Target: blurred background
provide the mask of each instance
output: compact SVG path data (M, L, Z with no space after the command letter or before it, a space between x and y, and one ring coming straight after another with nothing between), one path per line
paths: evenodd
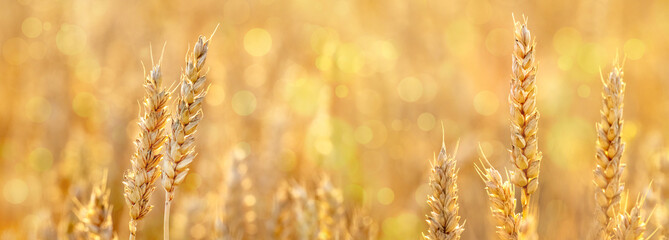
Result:
M664 207L667 203L669 168L665 135L669 133L669 1L587 0L583 1L471 0L456 1L346 0L313 1L289 0L160 1L0 0L0 173L0 239L42 239L49 232L64 232L72 218L72 198L87 199L93 185L108 170L115 231L123 238L127 237L128 211L123 198L122 174L130 165L143 89L143 67L151 64L151 47L156 61L165 43L162 66L166 86L177 83L187 49L191 49L199 34L208 36L220 25L211 42L207 61L209 90L204 107L204 118L196 135L198 155L184 184L178 189L172 212L173 239L211 239L212 209L218 209L231 153L237 149L244 153L252 196L244 201L253 204L257 214L244 217L260 222L267 218L274 191L283 179L306 183L326 173L342 191L347 207L364 209L378 228L379 239L417 239L425 229L430 161L441 145L443 131L448 152L460 141L458 156L461 215L466 222L463 239L487 239L495 237L483 183L474 171L479 144L497 169L511 168L507 152L510 143L508 93L513 43L513 15L529 17L529 28L537 42L538 77L539 149L544 152L537 203L539 208L539 234L542 239L583 239L591 232L594 208L592 174L595 164L595 122L599 120L601 82L600 71L606 75L617 52L627 57L624 67L627 85L625 98L626 186L632 199L639 193L648 194L647 210L656 207L649 229L668 224ZM144 239L161 238L163 189L158 188L153 196L154 209L142 223Z

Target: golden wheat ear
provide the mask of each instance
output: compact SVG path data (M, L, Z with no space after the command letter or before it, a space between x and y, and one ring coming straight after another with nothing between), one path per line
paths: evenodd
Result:
M515 21L514 17L515 39L514 50L512 56L512 72L509 97L511 120L511 140L510 159L516 170L511 172L511 181L521 189L521 201L523 217L527 217L529 213L529 205L533 193L537 190L539 182L538 179L542 154L538 149L538 136L537 138L539 114L536 107L536 101L537 93L536 80L537 66L535 58L535 47L536 43L527 27L527 18L523 18L523 22Z
M173 200L177 186L181 184L185 179L189 171L189 166L195 158L197 154L195 150L195 134L198 126L203 117L202 104L207 93L206 86L206 74L204 67L208 51L209 41L206 37L200 36L197 41L191 52L187 53L186 60L186 65L181 75L179 89L176 100L176 108L172 120L170 132L165 149L165 160L163 165L162 184L166 194L164 220L164 239L169 239L169 223L171 204Z
M251 178L247 175L248 169L246 153L240 149L236 149L231 155L229 165L226 170L224 193L221 197L223 201L221 219L221 225L224 231L221 232L224 234L219 236L223 239L254 239L255 229L255 222L239 216L247 216L254 211L254 202L246 200L251 196L252 186Z
M160 153L166 138L164 129L168 118L167 105L169 94L161 85L162 79L161 69L160 65L155 65L145 78L144 85L146 93L143 103L143 116L140 117L138 123L140 131L138 136L135 141L136 151L131 159L131 168L125 172L123 181L125 201L129 208L130 219L129 226L130 234L129 239L135 239L137 232L137 224L142 219L151 211L152 207L149 203L150 198L155 188L155 183L160 175L160 169L159 164L164 156Z
M428 229L427 233L423 233L423 238L431 240L451 240L460 239L461 235L464 230L464 224L460 224L458 197L457 175L458 171L455 157L457 150L457 143L453 153L449 156L446 151L445 144L442 140L442 145L438 157L434 159L431 164L432 168L429 184L432 192L428 197L427 203L430 207L431 211L426 217L426 221L428 225Z
M617 217L617 221L615 222L615 226L613 226L611 236L610 234L609 239L620 240L634 239L635 240L640 239L644 239L643 235L646 230L646 226L650 218L650 216L645 220L642 219L641 213L645 199L645 195L644 197L637 197L636 201L630 211L626 211L627 205L627 198L625 204L621 206L620 213Z
M600 120L596 125L597 132L596 149L596 166L594 171L595 197L597 206L595 211L597 223L597 239L605 239L611 234L611 226L616 225L618 211L621 198L621 194L624 189L624 185L621 181L622 173L624 169L625 165L621 163L621 159L625 146L622 140L623 116L623 105L625 85L623 78L624 73L616 58L613 68L607 78L602 78L603 87L602 98L602 107Z
M499 238L505 240L514 240L519 239L519 234L521 222L521 215L514 213L516 204L515 193L513 186L509 181L509 175L507 171L507 180L503 180L501 175L490 163L479 146L480 161L479 165L475 165L475 168L478 174L485 183L491 210L496 226L496 232Z
M91 192L91 194L88 202L85 206L76 199L74 199L78 210L75 210L75 214L83 225L88 239L93 239L108 240L115 239L115 233L113 232L112 207L109 203L110 192L107 188L107 174L106 170L101 181L101 182L97 184Z
M344 236L343 229L345 224L344 215L343 196L341 190L335 187L330 180L330 178L326 175L320 182L317 190L316 197L318 212L319 231L318 236L319 239L340 239Z

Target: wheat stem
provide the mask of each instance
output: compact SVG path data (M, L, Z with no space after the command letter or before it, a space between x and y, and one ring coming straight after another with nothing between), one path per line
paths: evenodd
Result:
M169 227L169 223L171 207L171 200L167 200L165 201L164 220L163 228L164 232L164 239L169 239L169 234L170 232ZM167 192L165 195L166 199L170 198L169 197Z

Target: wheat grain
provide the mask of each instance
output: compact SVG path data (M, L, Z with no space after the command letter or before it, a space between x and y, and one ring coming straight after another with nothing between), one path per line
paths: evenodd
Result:
M155 182L160 175L160 168L158 165L162 159L161 148L166 138L164 128L168 116L166 106L169 96L168 92L161 87L162 77L160 69L160 64L154 66L150 72L145 78L144 86L147 94L143 102L144 110L144 115L139 120L140 133L135 142L136 147L136 151L131 160L131 169L127 170L124 175L124 194L126 202L130 209L130 220L129 225L130 235L129 239L135 239L137 231L137 223L154 207L149 204L150 197L155 189Z
M536 78L537 66L535 60L535 41L532 37L527 27L527 18L525 18L523 23L514 20L515 30L515 38L514 51L512 55L512 72L509 97L511 120L511 143L510 158L517 170L511 173L511 181L521 189L521 201L523 217L528 217L530 198L537 189L540 166L542 155L538 148L537 135L539 114L536 108L536 96L537 92L536 83Z
M615 60L613 68L607 79L602 77L603 86L601 119L596 125L597 131L596 154L596 167L594 171L594 182L596 186L595 195L596 204L597 234L599 239L605 239L611 225L616 225L611 221L616 221L617 210L621 199L620 195L624 188L624 184L620 181L624 167L621 160L625 145L622 141L621 135L623 126L623 104L625 85L623 78L623 69Z
M442 140L442 146L439 155L432 163L432 170L430 180L430 185L432 192L428 197L427 202L431 209L430 215L426 215L428 226L428 230L427 234L423 233L424 239L437 240L444 240L459 239L464 229L460 222L458 199L457 174L458 170L456 164L455 155L457 151L457 146L452 155L448 156L445 148L445 144Z
M165 150L165 159L163 169L162 184L166 193L164 221L164 238L169 240L169 215L171 203L174 198L176 187L183 182L189 171L189 166L196 156L195 149L195 140L194 135L196 131L197 127L203 116L202 109L202 104L207 92L205 88L206 74L203 70L208 51L209 40L201 35L194 47L192 52L188 53L186 59L186 65L181 76L180 90L176 100L177 107L172 119L171 130Z
M113 231L112 208L114 207L109 204L110 191L106 188L107 175L105 171L102 181L91 191L90 199L87 205L83 205L78 201L74 201L78 208L75 212L75 214L86 229L87 239L111 240L116 238Z
M479 175L484 181L491 206L492 215L496 222L496 232L499 238L504 240L519 239L519 232L521 217L514 212L516 203L514 188L508 180L503 181L502 177L498 171L491 165L481 150L481 158L482 156L481 166L476 165L476 170Z

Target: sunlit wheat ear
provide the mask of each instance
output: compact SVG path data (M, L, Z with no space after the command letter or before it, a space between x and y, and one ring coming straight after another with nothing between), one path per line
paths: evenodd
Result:
M513 187L508 180L503 181L502 177L498 171L494 168L492 166L481 151L480 155L482 159L480 164L481 166L476 165L476 171L485 183L493 218L495 219L496 225L496 232L499 238L504 240L519 239L519 235L521 216L515 213L516 200L514 196L515 192Z
M621 158L625 147L621 136L623 125L623 103L625 86L622 67L616 61L611 72L607 78L602 78L603 85L601 119L596 125L597 132L596 151L596 166L594 172L595 195L596 205L597 233L599 239L605 239L609 234L610 226L615 224L618 208L621 198L621 194L624 188L621 178L624 166L621 162Z
M643 220L641 214L641 210L643 207L644 202L644 198L639 199L638 196L635 204L629 212L626 211L626 205L621 208L614 226L613 225L611 236L607 239L620 240L641 240L645 238L643 236L646 229L646 226L649 219Z
M235 150L232 155L230 164L227 169L225 177L226 179L224 193L222 197L224 204L223 203L222 217L223 239L253 239L255 223L247 221L246 216L253 211L253 204L246 200L250 197L254 197L250 193L252 185L251 180L247 175L248 168L246 162L246 154L240 150Z
M181 81L179 90L176 99L176 110L173 115L169 137L165 150L165 159L163 169L163 174L162 183L167 195L168 202L174 198L174 192L176 188L185 178L189 170L189 166L196 156L194 135L203 116L202 109L202 104L207 92L205 89L206 75L204 71L204 65L207 56L209 41L204 36L200 36L192 51L186 56L186 65L181 76Z
M318 215L319 228L318 239L340 239L344 236L343 232L344 222L344 218L343 197L340 189L335 188L328 177L324 177L321 181L317 191Z
M268 228L272 239L277 239L281 240L286 239L295 239L295 225L296 217L293 210L294 200L290 192L290 186L283 181L279 186L277 191L274 196L271 218Z
M85 227L88 239L93 239L106 240L117 239L113 231L112 212L112 207L109 203L110 192L107 188L107 177L106 172L101 182L92 190L89 201L86 205L83 205L77 201L75 201L78 208L75 212L80 221Z
M143 103L143 110L144 114L140 118L138 123L140 130L139 135L135 141L136 151L131 159L131 169L127 170L124 175L124 194L126 202L129 208L130 218L129 226L130 234L130 239L135 239L137 231L137 223L154 207L149 204L150 197L155 189L155 183L160 175L160 169L158 165L162 159L161 149L166 138L164 129L168 116L166 105L169 98L169 94L165 89L161 87L162 78L160 69L160 65L155 65L145 79L144 86L146 93Z
M378 227L371 217L364 213L363 209L355 208L349 217L347 224L346 235L344 239L348 240L367 239L372 240L377 239L378 235Z
M540 166L542 155L538 148L537 134L539 114L536 108L536 97L537 93L536 80L537 66L535 58L535 41L527 27L527 17L522 23L514 20L515 28L515 39L514 50L512 56L512 72L509 97L511 120L511 141L510 158L516 170L512 171L511 181L521 189L521 203L524 218L528 215L530 199L533 193L537 190L539 181L538 181Z
M293 209L295 218L297 223L296 226L296 239L303 240L310 240L318 238L318 216L315 197L307 191L304 186L297 183L293 183L290 192L294 201Z
M458 214L459 208L458 201L457 170L455 155L457 151L457 146L452 155L448 156L445 145L442 141L442 146L438 157L432 163L432 169L430 179L430 187L432 191L428 198L427 202L430 207L431 211L427 216L428 229L427 234L423 233L424 239L437 240L444 240L459 239L464 229L464 224L460 224L460 217Z
M209 42L204 36L200 36L192 51L186 55L186 65L182 73L180 86L176 100L176 108L173 114L169 138L166 145L165 152L165 160L163 165L162 184L166 193L164 220L164 239L169 239L169 216L171 203L174 198L176 187L183 182L188 173L190 164L194 159L196 155L195 148L195 137L194 135L203 116L202 109L202 104L207 92L205 88L206 74L204 67L207 55Z

